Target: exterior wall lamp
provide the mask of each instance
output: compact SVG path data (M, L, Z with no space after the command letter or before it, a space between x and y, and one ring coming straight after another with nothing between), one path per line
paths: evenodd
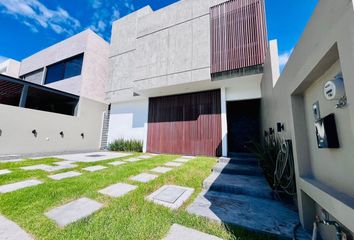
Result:
M32 132L33 136L34 134L34 137L37 137L38 133L36 129L32 130Z
M84 139L85 136L84 133L81 133L81 137Z
M284 123L278 122L277 125L277 132L279 133L285 130L285 126Z
M62 131L59 133L62 138L64 138L64 132Z

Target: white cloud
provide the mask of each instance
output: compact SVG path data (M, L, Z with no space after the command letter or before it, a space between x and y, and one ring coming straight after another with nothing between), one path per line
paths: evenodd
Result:
M9 59L6 57L0 56L0 64L6 61L7 60Z
M283 52L283 53L279 55L279 61L280 69L283 70L287 63L293 51L293 49L291 49L291 50Z
M110 31L107 31L110 27L114 21L120 18L123 11L129 13L134 11L135 7L132 0L114 0L116 1L108 0L90 0L90 3L94 12L94 13L91 19L91 24L90 28L98 34L107 39L109 38Z
M32 32L38 32L38 28L41 27L46 29L50 29L59 34L66 33L67 35L71 35L77 30L81 27L80 22L75 18L69 15L67 11L59 7L53 10L48 8L44 5L38 0L0 0L0 9L2 13L6 13L18 19L25 25L29 27Z

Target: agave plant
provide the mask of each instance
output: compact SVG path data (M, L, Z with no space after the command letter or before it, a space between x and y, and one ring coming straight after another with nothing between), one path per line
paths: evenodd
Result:
M282 143L281 138L277 135L275 133L264 138L261 143L257 142L252 142L250 146L250 150L256 155L259 160L260 167L263 169L266 178L270 186L274 189L274 173L276 169L277 159L278 154L281 149Z

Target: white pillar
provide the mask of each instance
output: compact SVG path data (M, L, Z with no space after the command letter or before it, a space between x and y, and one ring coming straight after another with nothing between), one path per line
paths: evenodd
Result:
M221 87L221 124L222 142L222 154L223 156L227 156L228 151L227 146L227 115L226 96L226 90L224 86L222 89Z
M147 147L148 131L148 123L144 123L144 134L143 149L143 153L146 153L147 151Z

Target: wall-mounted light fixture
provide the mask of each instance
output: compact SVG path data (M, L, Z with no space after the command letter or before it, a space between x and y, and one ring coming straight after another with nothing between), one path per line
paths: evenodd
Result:
M0 129L0 138L2 135L2 129Z
M64 132L62 131L59 133L62 138L64 138Z
M277 132L279 133L285 130L285 126L284 123L278 122L277 125Z
M33 136L34 134L34 137L37 137L38 133L36 129L32 130L32 132Z
M85 136L84 133L81 133L81 137L84 139Z

